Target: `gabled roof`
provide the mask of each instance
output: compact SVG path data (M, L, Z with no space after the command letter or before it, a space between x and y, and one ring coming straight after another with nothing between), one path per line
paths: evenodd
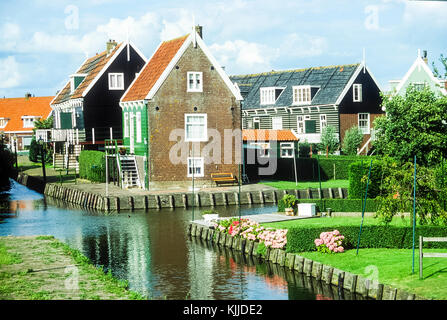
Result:
M152 99L165 80L177 63L190 44L194 42L199 46L210 61L237 100L243 100L238 90L213 56L197 32L193 31L192 33L172 40L162 42L137 77L130 86L121 99L122 103L134 101L148 100Z
M162 42L152 57L144 67L138 76L131 85L121 100L124 102L129 101L135 101L144 100L155 84L184 43L189 35L185 35L185 36L171 40Z
M335 104L353 76L358 71L361 63L344 65L319 67L281 71L275 71L256 74L240 75L230 76L231 81L236 82L244 96L244 104L243 109L259 109L277 107L288 107L292 105L293 99L293 86L308 85L319 88L318 92L314 96L310 104L311 106ZM265 106L260 104L260 87L278 87L285 88L274 105Z
M76 72L76 74L84 74L88 75L85 78L74 91L75 92L71 93L70 82L69 80L64 87L56 96L54 100L51 104L54 105L62 103L72 99L76 99L84 97L87 92L86 91L97 79L97 77L108 63L114 59L125 46L123 43L117 45L109 55L107 55L107 51L105 51L87 59Z
M46 119L50 114L52 110L50 106L50 103L54 97L50 96L48 97L40 97L18 98L8 98L0 99L0 118L7 118L9 120L5 128L0 129L0 131L9 132L22 132L27 131L32 132L32 128L23 128L23 122L22 117L27 116L34 116Z
M252 129L246 129L242 130L243 141L297 141L300 139L290 130L274 130Z
M405 86L409 84L407 83L409 79L416 70L422 70L426 73L428 78L433 82L433 84L440 86L439 90L442 94L447 95L447 91L444 84L442 80L436 78L433 73L431 69L428 66L426 62L422 58L418 52L418 55L416 59L413 64L407 72L404 77L398 84L395 89L395 93L399 93L402 89Z

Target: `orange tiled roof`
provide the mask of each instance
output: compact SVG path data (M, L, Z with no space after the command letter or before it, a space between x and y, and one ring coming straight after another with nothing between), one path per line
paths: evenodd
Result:
M150 60L141 72L122 100L122 102L144 100L149 92L155 84L183 44L189 35L184 35L186 36L163 42Z
M243 141L297 141L300 139L295 136L291 130L274 130L252 129L244 129L242 133L243 135Z
M107 55L107 51L103 51L103 52L92 57L86 60L76 73L87 74L85 78L79 85L73 93L70 93L70 83L67 83L65 87L57 94L56 98L52 104L57 104L73 99L81 98L83 92L90 84L101 71L104 67L115 54L122 44L123 43L119 43L114 49L111 54Z
M8 132L15 131L27 131L32 132L32 128L23 128L23 123L22 116L38 116L44 119L47 118L51 111L50 103L54 97L50 95L49 97L9 98L0 99L0 118L9 118L8 122L5 128L0 128L0 131Z

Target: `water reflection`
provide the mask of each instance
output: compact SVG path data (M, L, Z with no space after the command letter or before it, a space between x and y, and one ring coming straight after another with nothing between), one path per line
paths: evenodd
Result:
M103 266L106 272L110 270L116 277L128 280L130 288L155 299L207 299L226 300L231 299L242 300L249 299L256 300L269 299L273 300L294 299L335 299L342 298L339 294L302 275L270 263L261 263L257 260L234 251L197 239L190 239L185 232L192 217L192 210L183 208L145 211L105 214L68 205L55 199L42 197L13 182L13 190L8 195L7 208L1 211L14 215L15 219L4 219L4 223L0 224L0 236L11 235L52 235L79 250L99 266ZM241 211L244 215L273 211L274 206L244 206ZM216 208L221 216L234 216L238 214L237 207ZM197 207L194 214L199 214Z

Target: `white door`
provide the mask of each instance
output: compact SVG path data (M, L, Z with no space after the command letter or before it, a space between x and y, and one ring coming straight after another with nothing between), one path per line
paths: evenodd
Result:
M130 122L129 129L130 147L130 153L133 154L134 154L134 147L135 131L135 127L134 122L135 124L134 115L133 113L130 113Z

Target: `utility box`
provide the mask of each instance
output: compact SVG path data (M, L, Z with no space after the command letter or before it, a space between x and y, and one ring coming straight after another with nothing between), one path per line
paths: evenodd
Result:
M316 216L316 204L314 203L299 203L298 206L298 216L301 217L311 217Z

